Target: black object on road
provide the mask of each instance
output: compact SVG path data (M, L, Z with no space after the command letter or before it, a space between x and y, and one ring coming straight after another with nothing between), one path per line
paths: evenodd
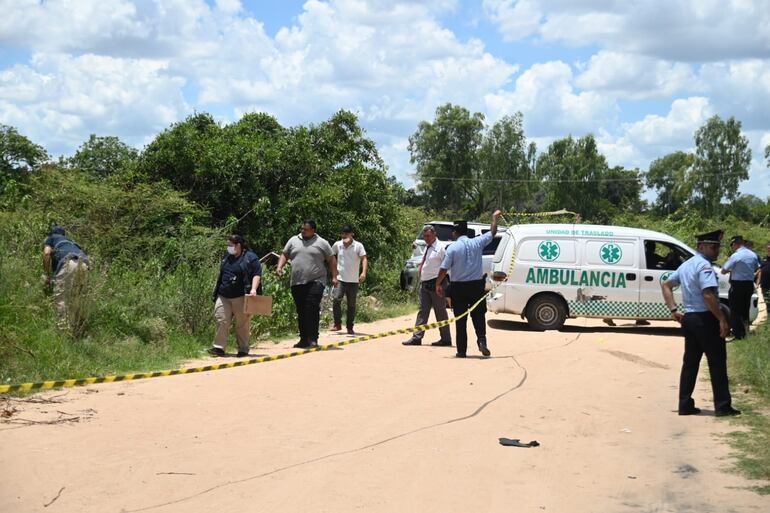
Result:
M541 444L535 440L531 441L527 443L522 443L519 439L499 438L499 443L504 446L510 446L528 448L533 447L537 447Z

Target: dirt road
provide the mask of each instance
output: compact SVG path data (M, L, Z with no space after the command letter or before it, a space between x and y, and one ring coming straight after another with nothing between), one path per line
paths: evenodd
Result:
M183 511L366 512L733 512L768 511L768 499L745 489L751 483L727 472L729 449L718 437L736 428L727 420L713 418L709 382L700 380L695 397L704 415L680 418L675 411L682 342L671 323L610 328L593 321L573 320L563 332L533 333L512 316L489 316L491 359L454 359L454 348L403 347L398 336L275 362L214 372L49 392L34 397L52 399L50 403L15 403L15 419L60 421L54 424L0 424L0 512L179 512ZM366 334L411 324L412 316L360 326ZM497 440L501 437L540 441L537 448L502 447ZM288 349L284 344L251 352L270 355Z

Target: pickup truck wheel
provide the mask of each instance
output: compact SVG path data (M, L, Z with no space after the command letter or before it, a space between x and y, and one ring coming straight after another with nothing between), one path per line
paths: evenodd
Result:
M562 328L567 316L566 308L563 302L558 296L548 294L536 297L532 299L527 307L527 311L526 315L528 323L533 329L542 331L547 330L558 330Z

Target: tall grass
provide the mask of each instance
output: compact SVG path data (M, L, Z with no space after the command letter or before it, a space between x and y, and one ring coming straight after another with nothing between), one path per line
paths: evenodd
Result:
M729 434L728 438L737 455L735 467L740 473L751 479L762 480L768 484L753 487L757 492L770 495L770 418L768 414L770 410L770 323L766 320L744 340L736 341L729 345L728 361L730 368L730 379L733 385L733 397L744 414L732 420L744 428Z

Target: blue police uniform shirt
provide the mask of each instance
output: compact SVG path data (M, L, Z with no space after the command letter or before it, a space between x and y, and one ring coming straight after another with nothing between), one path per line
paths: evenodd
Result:
M478 237L469 240L466 236L461 236L452 244L447 248L445 257L441 265L441 269L448 270L451 277L452 282L459 282L479 280L483 278L482 255L483 248L487 246L493 239L493 233L489 231Z
M759 265L756 253L742 246L735 251L724 265L723 268L731 271L730 276L730 281L753 281L755 273Z
M718 279L711 263L700 253L695 253L697 254L686 261L666 280L676 285L680 285L682 290L683 302L685 312L702 312L709 311L704 299L702 291L709 288L718 288Z

